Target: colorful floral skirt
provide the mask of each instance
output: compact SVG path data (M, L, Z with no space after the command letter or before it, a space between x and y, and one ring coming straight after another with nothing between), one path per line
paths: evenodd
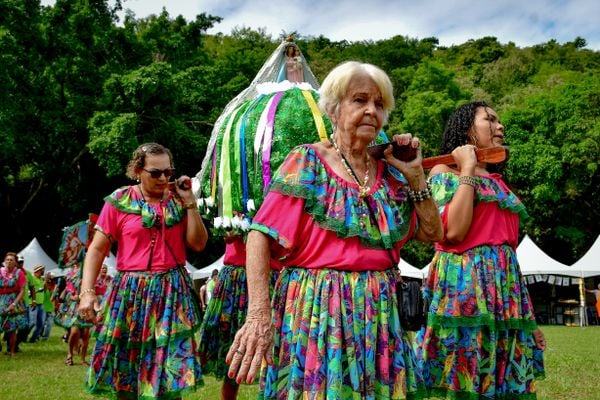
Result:
M422 329L417 336L417 357L430 395L448 399L535 399L535 378L544 376L543 352L536 348L532 333L537 327L530 298L519 269L515 253L509 245L498 246L480 246L461 254L437 252L432 262L424 294L430 303L427 327Z
M270 399L406 399L422 397L422 379L417 369L412 347L405 332L400 327L395 286L400 277L399 270L350 272L327 269L286 268L281 273L276 285L273 303L273 314L276 331L273 356L275 363L262 369L259 398Z
M22 299L10 313L5 312L8 307L14 302L18 295L18 291L13 293L0 294L0 332L12 332L27 328L29 325L28 309Z
M202 385L201 370L194 337L200 327L198 302L189 276L182 266L162 273L130 272L118 272L105 298L102 323L95 330L96 341L85 383L89 393L121 398L152 399L170 399L180 397Z
M67 293L65 301L61 303L55 316L54 317L54 322L58 325L66 329L68 329L75 326L81 329L89 328L94 325L82 319L79 314L78 308L79 302L71 299L69 294Z
M229 367L225 362L225 358L230 348L236 333L245 322L248 305L246 271L245 267L225 265L220 271L202 323L199 346L199 351L204 375L211 373L218 379L227 378L227 371ZM271 289L276 282L277 272L271 270Z

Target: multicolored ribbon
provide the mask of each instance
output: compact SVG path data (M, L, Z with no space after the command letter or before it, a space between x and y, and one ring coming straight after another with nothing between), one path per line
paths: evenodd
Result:
M271 176L270 161L274 126L277 107L283 95L283 92L277 92L275 95L267 116L267 123L263 140L262 164L263 180L263 191L266 191L270 183Z
M241 108L239 108L234 110L229 119L224 133L222 142L218 185L222 191L219 214L222 216L233 216L233 209L231 193L231 179L230 156L229 152L232 128L237 115Z
M328 141L327 132L323 120L323 116L314 100L309 91L303 90L301 91L312 113L315 124L321 141Z
M244 113L241 119L241 123L239 131L239 140L240 146L239 150L241 165L242 193L242 205L244 214L248 214L247 204L249 197L249 186L247 166L246 148L245 137L245 131L247 119L250 112L253 111L259 102L265 95L261 95L257 97Z

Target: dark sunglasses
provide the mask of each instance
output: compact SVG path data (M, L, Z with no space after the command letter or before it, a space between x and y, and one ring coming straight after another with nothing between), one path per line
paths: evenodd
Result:
M162 170L157 169L149 170L142 168L145 171L150 174L152 178L156 179L160 178L163 174L167 178L171 177L174 174L175 168L169 168Z

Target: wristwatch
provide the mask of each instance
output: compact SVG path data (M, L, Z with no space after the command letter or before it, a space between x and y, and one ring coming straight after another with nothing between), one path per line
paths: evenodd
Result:
M196 203L195 201L191 201L193 202L185 203L184 204L183 208L186 209L196 209L197 207Z

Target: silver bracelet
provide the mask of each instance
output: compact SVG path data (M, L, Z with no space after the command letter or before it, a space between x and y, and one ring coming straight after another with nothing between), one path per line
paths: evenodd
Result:
M468 185L476 189L479 184L479 182L477 178L472 176L461 176L460 175L458 184L460 185L463 184Z
M409 186L408 190L408 194L409 198L412 202L421 202L428 199L432 197L432 191L431 186L429 182L426 183L426 188L422 190L418 191L413 191Z

